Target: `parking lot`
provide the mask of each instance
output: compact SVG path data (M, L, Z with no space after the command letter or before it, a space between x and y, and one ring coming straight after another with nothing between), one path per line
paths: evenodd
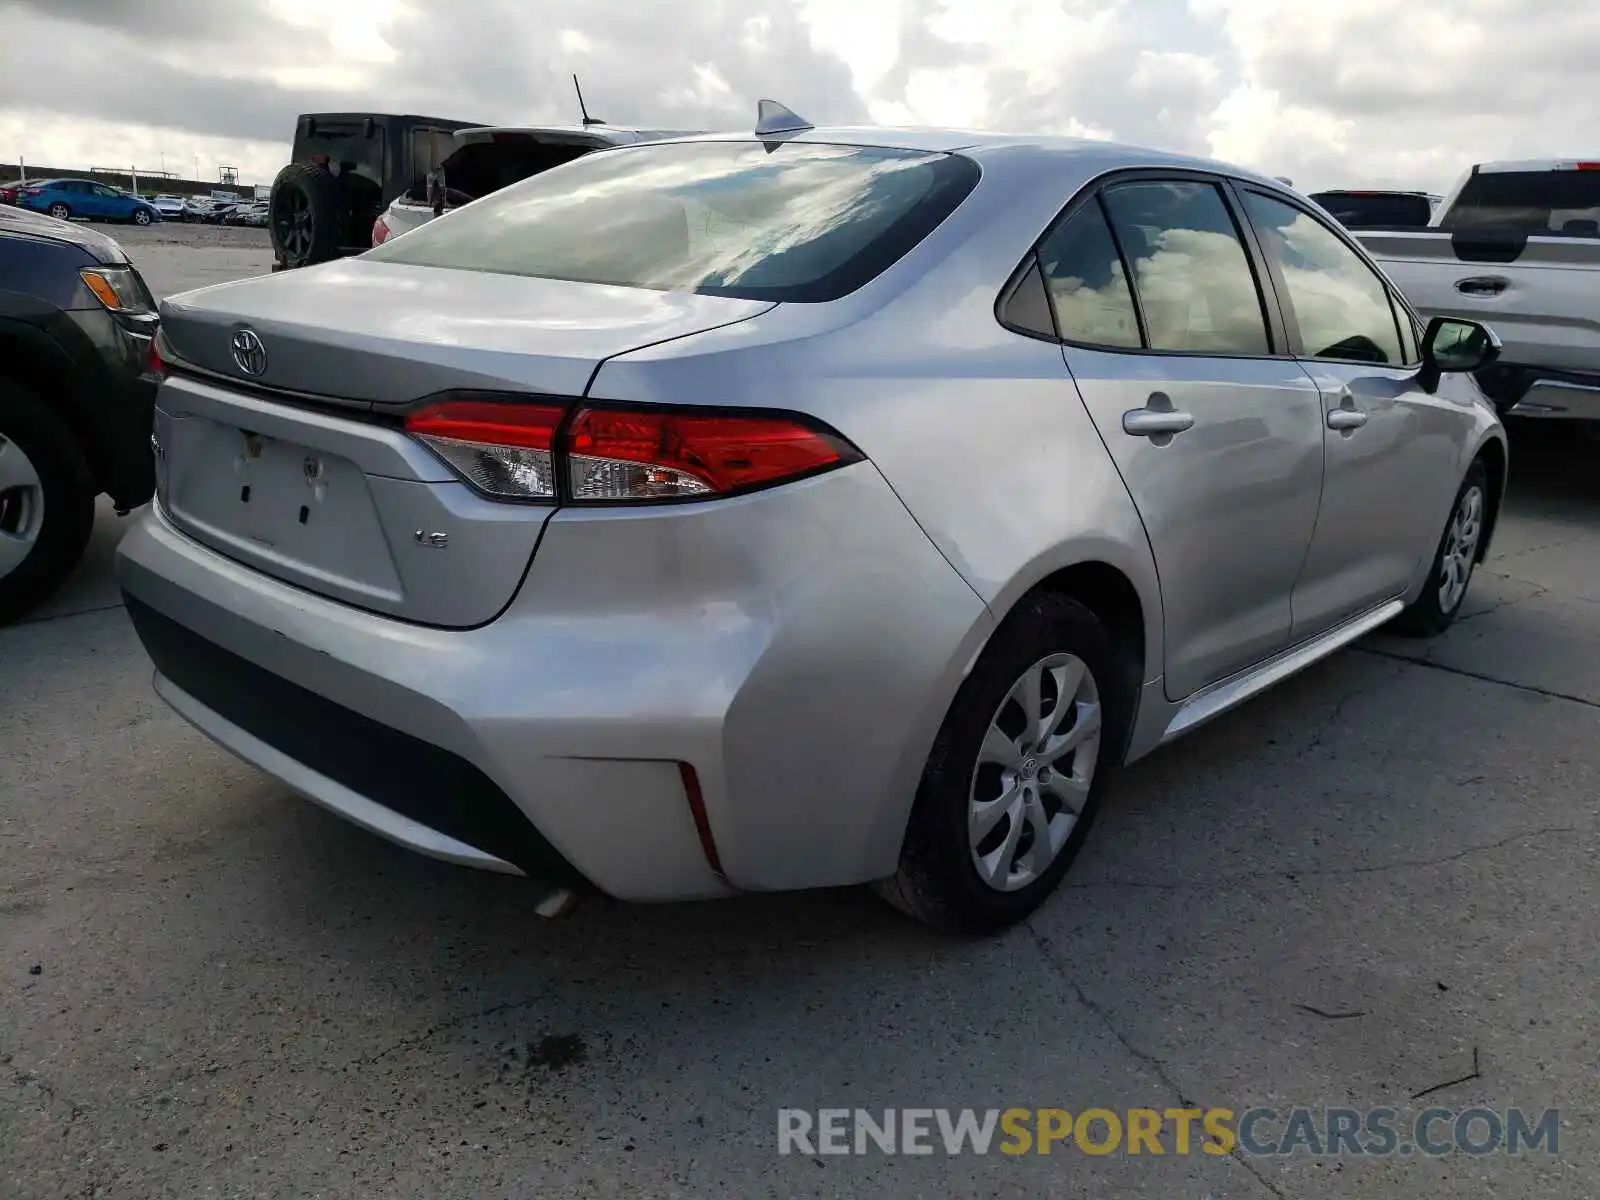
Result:
M103 509L88 560L52 603L0 639L0 1195L19 1197L1067 1196L1184 1198L1593 1197L1600 1175L1600 1032L1593 983L1600 915L1600 493L1593 447L1548 429L1514 429L1510 505L1456 627L1433 643L1371 638L1127 771L1066 884L1029 923L993 940L957 941L928 933L857 890L650 909L589 898L564 920L541 921L526 883L440 864L402 851L290 795L186 726L150 692L148 662L117 600L112 550L128 522ZM1112 1154L779 1156L779 1108L1231 1108L1272 1107L1560 1109L1560 1153L1332 1158ZM266 270L265 232L169 226L116 232L159 295Z

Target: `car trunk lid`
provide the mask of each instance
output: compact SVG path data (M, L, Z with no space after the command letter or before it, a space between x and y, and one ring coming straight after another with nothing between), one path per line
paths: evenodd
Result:
M432 625L467 628L490 620L510 601L528 565L551 507L492 501L462 482L435 454L399 429L399 410L420 397L460 389L572 398L582 396L597 366L609 356L745 319L772 307L771 303L346 260L305 270L188 293L163 303L163 330L173 369L157 403L158 485L161 507L178 527L218 552L303 589L367 609Z
M609 356L749 318L772 306L769 302L349 259L295 271L260 277L171 297L162 304L163 327L177 357L205 370L255 386L384 408L451 388L487 388L580 397L597 365ZM244 328L256 333L266 354L259 374L246 373L234 355L233 339Z

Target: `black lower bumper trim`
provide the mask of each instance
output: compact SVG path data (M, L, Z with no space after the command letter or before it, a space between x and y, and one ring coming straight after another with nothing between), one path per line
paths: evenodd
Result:
M1600 375L1512 364L1496 363L1476 371L1476 377L1482 391L1503 410L1507 410L1523 400L1535 383L1570 384L1588 389L1600 386Z
M330 701L223 648L125 593L126 606L139 636L159 672L199 702L292 759L380 805L514 865L535 879L570 887L585 885L585 879L538 831L515 804L485 773L459 756Z

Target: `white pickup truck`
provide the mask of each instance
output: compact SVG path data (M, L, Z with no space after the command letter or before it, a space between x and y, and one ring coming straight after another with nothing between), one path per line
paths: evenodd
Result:
M1438 207L1426 231L1353 230L1422 317L1454 315L1484 322L1500 337L1503 347L1499 360L1478 374L1478 384L1504 415L1600 422L1600 160L1492 162L1471 167Z

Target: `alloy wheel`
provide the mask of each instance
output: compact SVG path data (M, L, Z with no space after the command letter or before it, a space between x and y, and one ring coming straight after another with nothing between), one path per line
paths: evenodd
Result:
M282 248L292 256L299 257L310 253L313 237L313 218L309 196L300 188L285 189L281 205L271 218Z
M1039 660L1017 679L987 726L969 790L968 829L971 860L981 879L990 887L1005 893L1022 889L1041 877L1060 853L1088 800L1101 742L1102 709L1098 684L1084 661L1071 653L1055 653Z
M44 492L37 470L20 445L0 434L0 578L7 576L27 558L37 542L44 523Z
M1484 505L1484 495L1481 488L1472 485L1463 492L1452 515L1442 556L1438 590L1440 612L1452 613L1461 601L1471 577L1482 532Z

